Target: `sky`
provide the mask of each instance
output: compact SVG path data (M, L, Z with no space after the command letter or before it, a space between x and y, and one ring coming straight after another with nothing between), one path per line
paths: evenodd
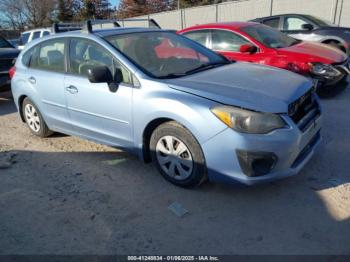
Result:
M120 1L121 0L108 0L111 2L112 6L118 6Z

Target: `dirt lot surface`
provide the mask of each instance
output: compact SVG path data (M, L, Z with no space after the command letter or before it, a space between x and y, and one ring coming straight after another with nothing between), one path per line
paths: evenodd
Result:
M313 159L298 176L268 184L249 188L216 184L206 184L196 190L187 190L175 187L164 180L152 165L143 164L135 157L115 149L63 135L58 135L45 139L34 137L18 117L12 100L4 95L0 102L0 254L288 254L350 254L350 89L346 88L334 97L322 100L324 115L323 142ZM189 212L181 218L177 216L167 207L174 202L178 202Z

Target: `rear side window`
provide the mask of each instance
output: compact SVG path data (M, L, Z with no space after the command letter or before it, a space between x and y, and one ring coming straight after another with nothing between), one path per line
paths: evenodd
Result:
M122 71L123 78L123 82L130 84L132 83L131 76L130 72L115 59L113 55L109 53L106 49L96 43L89 40L81 39L72 39L70 44L69 59L70 69L70 73L78 75L87 76L88 70L96 66L107 66L110 70L114 77L117 67Z
M32 40L40 38L41 31L35 31L33 34Z
M64 72L65 70L65 61L64 56L65 44L65 40L61 39L46 41L40 45L40 50L37 50L37 52L33 52L30 64L30 67L38 69L49 70L47 71Z
M212 48L213 50L222 51L228 51L239 52L241 46L245 44L251 43L242 37L232 32L219 30L213 30L212 33Z
M21 35L21 42L24 46L28 41L30 36L30 33L24 33L22 34Z
M207 45L207 41L209 33L209 30L205 30L201 31L198 31L190 32L183 34L185 36L205 46Z
M273 18L262 21L264 22L262 23L273 28L278 29L279 27L280 18L279 17L277 18Z
M285 17L284 25L283 29L288 31L299 30L306 30L302 28L303 25L308 23L308 22L300 18L296 17L287 17L286 19Z
M43 34L43 36L50 35L50 32L48 31L44 31Z

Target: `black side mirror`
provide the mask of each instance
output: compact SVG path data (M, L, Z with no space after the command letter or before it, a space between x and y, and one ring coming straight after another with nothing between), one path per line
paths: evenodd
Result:
M91 83L107 83L110 91L112 92L116 92L118 89L118 84L121 82L118 82L116 83L113 78L112 74L107 66L95 66L91 68L90 68L87 70L88 74L88 78Z
M309 31L313 30L314 29L313 25L309 24L303 24L302 27L302 29Z

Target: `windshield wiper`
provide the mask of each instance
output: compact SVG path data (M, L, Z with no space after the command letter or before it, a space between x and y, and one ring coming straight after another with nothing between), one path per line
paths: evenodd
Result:
M176 78L188 75L185 73L170 73L172 74L168 74L163 76L159 76L156 78L161 79Z
M232 62L228 61L224 61L226 62L211 63L207 64L203 64L198 67L185 72L186 75L191 74L199 72L210 69L220 66L229 64Z

